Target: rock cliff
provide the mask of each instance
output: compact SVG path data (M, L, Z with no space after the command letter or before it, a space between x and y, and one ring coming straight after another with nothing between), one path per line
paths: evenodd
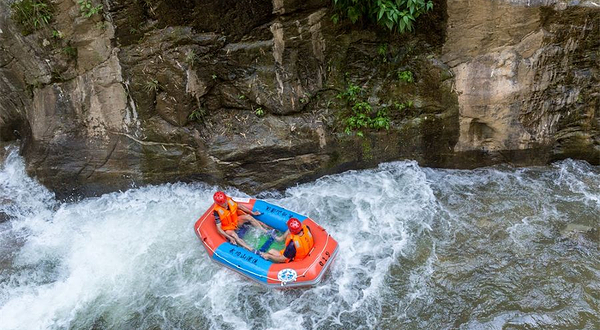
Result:
M473 167L505 162L521 165L540 164L569 156L600 164L599 105L600 7L596 0L579 3L507 1L435 1L435 10L420 18L415 34L395 36L370 25L332 24L329 0L207 0L203 1L123 0L86 1L95 7L102 6L98 14L84 11L75 0L48 1L54 12L49 25L27 35L11 15L10 1L0 0L0 142L18 140L31 173L60 195L74 193L92 194L142 184L181 180L196 180L237 186L249 192L283 187L330 173L372 166L380 162L408 158L418 160L422 165L441 167ZM352 104L342 96L355 88L361 101L390 122L388 129L344 133Z
M599 83L600 53L600 6L597 2L571 3L560 1L519 1L493 2L477 0L473 1L454 1L448 8L448 30L442 58L453 70L459 102L460 137L454 148L455 152L474 151L480 153L478 162L501 161L536 164L569 157L584 159L594 164L600 163L599 125L600 121Z

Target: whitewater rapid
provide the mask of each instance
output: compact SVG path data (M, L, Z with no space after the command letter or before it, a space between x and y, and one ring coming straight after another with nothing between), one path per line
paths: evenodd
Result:
M0 171L0 329L325 329L422 328L500 329L507 326L528 328L569 327L596 329L600 326L600 266L598 230L600 219L600 169L583 162L566 161L545 167L516 169L500 167L469 171L426 169L411 161L382 164L376 169L346 172L277 192L265 192L257 197L314 218L338 240L341 250L323 282L316 287L281 291L266 289L210 261L192 228L195 221L210 205L215 186L181 183L142 187L81 200L57 201L54 195L25 173L23 160L12 149ZM242 197L248 196L234 189L224 188L227 194Z

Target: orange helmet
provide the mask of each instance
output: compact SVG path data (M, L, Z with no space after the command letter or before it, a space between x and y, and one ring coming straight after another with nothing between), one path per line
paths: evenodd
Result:
M227 197L225 193L221 191L217 191L213 196L215 203L219 204L223 204L227 201Z
M289 228L290 233L295 234L297 234L301 232L302 230L302 225L300 221L298 219L294 218L290 218L287 222L288 230Z

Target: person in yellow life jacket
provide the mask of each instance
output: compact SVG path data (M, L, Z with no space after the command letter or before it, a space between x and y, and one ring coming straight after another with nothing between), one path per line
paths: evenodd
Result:
M287 223L288 229L282 236L275 238L280 242L285 236L285 248L280 251L272 249L265 253L261 253L261 256L265 259L280 263L301 260L305 258L312 249L314 245L314 241L309 227L301 224L299 220L295 218L290 218Z
M238 204L229 197L225 195L222 191L217 191L213 196L215 204L213 213L215 220L217 231L234 245L239 245L257 254L258 254L258 251L249 246L244 240L237 235L236 230L244 224L248 222L257 228L264 232L266 232L265 226L250 215L260 215L261 213L257 211L253 212L242 204Z

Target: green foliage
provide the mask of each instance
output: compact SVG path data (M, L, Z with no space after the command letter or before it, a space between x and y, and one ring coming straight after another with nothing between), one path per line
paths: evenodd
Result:
M150 79L152 80L147 81L145 85L145 89L148 94L153 93L151 92L156 92L158 91L160 86L159 82L155 79Z
M379 44L377 51L381 58L384 63L387 62L388 44L381 44L380 46Z
M200 107L200 108L193 111L192 112L188 117L189 120L194 121L201 122L204 118L206 114L206 112L204 108Z
M219 77L215 74L212 74L211 77L214 81L215 80Z
M106 30L108 26L108 23L105 21L100 21L96 23L96 28L99 30Z
M362 88L358 86L351 83L350 82L346 90L340 93L336 96L339 99L345 100L348 103L355 103L362 92Z
M387 54L388 49L388 45L386 44L382 44L378 46L378 54L381 56L386 56Z
M52 30L52 37L56 39L62 39L63 37L63 33L61 31L57 30Z
M258 107L255 111L256 116L261 117L265 115L264 109L262 107Z
M194 50L189 50L186 54L185 60L187 64L191 67L193 67L196 62L198 59L198 58Z
M238 99L241 100L245 100L246 98L246 96L242 94L240 94L239 96L238 94Z
M419 16L433 8L433 2L429 0L333 0L334 7L336 11L332 18L333 22L336 23L342 19L347 17L353 24L364 19L385 27L392 31L396 31L402 33L406 31L412 31L414 23Z
M66 45L62 50L66 55L73 59L77 57L77 48L70 46L72 45Z
M373 129L378 130L385 129L389 129L390 125L390 118L386 107L381 107L375 114L373 108L369 103L364 100L364 93L362 88L354 84L350 83L346 89L337 95L337 98L343 100L349 106L351 111L343 121L345 125L344 131L348 134L355 132L360 137L364 136L363 129Z
M398 79L406 83L413 83L414 81L414 77L412 72L408 70L403 70L405 71L398 71Z
M78 3L80 7L80 13L81 13L83 17L89 18L94 15L100 13L103 8L103 6L102 5L98 5L94 6L91 1L87 0L78 0Z
M305 104L309 102L312 96L310 93L305 93L301 98L300 96L299 100L301 104Z
M21 26L23 35L31 34L34 31L48 25L52 19L53 12L54 10L52 4L47 0L22 0L11 4L12 14L12 19L16 21Z
M402 111L406 109L412 108L413 104L413 101L410 101L410 100L405 103L401 103L397 102L394 103L394 108L399 111Z
M391 121L386 107L382 107L381 109L377 111L375 118L371 121L370 126L372 128L378 130L384 129L389 130Z

